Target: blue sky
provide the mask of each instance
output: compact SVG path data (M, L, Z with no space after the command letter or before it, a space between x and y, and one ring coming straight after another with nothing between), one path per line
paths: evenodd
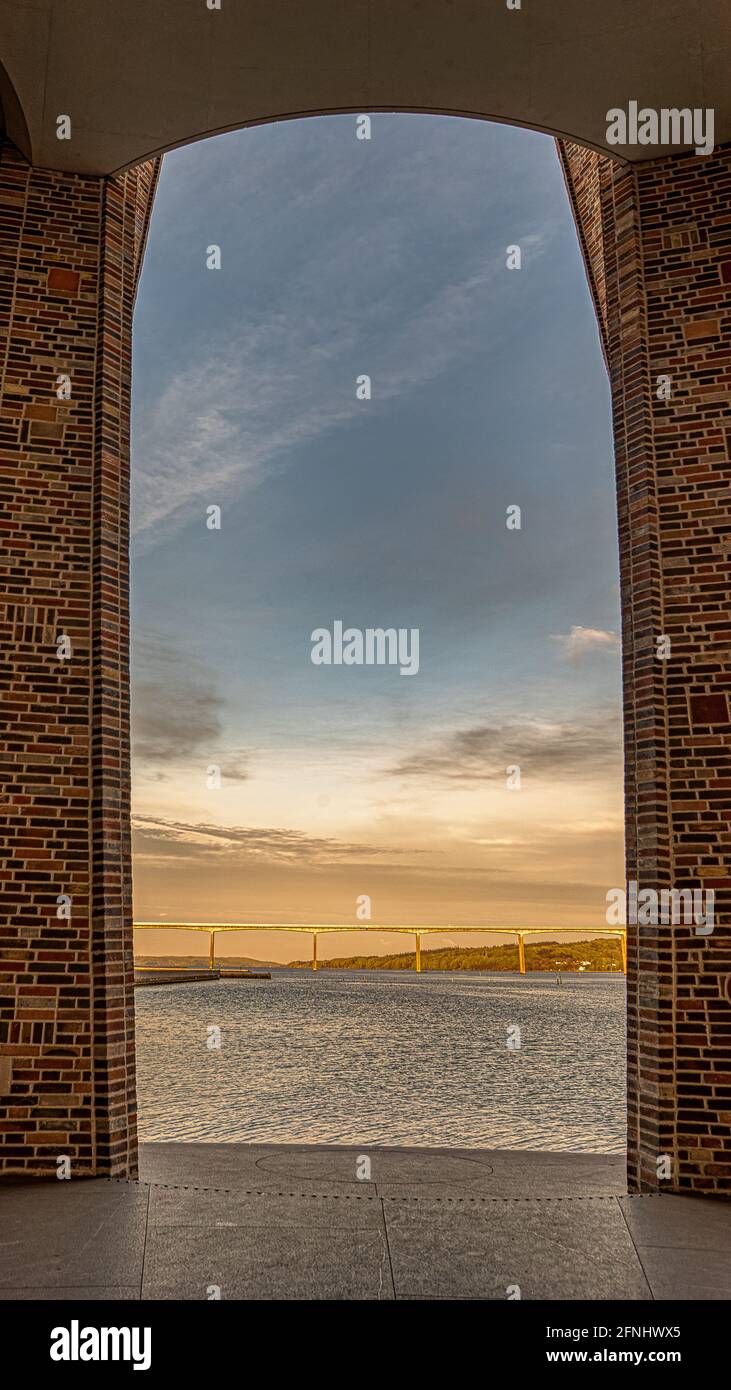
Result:
M608 385L573 222L552 139L520 129L448 117L374 115L370 141L357 140L354 115L259 126L185 148L165 156L136 312L133 401L133 781L136 824L135 907L137 917L351 921L357 893L373 895L373 921L602 922L605 889L622 883L617 550ZM417 627L420 634L420 672L404 679L391 667L317 667L310 662L311 632L337 619L350 626ZM507 762L523 769L519 794L504 787ZM356 377L371 376L371 400L356 399ZM522 509L522 530L506 529L506 507ZM221 531L206 527L206 507L221 506ZM221 247L221 270L206 269L206 248ZM521 246L521 270L505 267L510 245ZM206 767L222 769L221 787L206 787Z

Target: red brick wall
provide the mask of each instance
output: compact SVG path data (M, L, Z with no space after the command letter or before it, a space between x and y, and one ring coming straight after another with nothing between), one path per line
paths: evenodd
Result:
M607 352L607 303L601 192L601 181L611 168L609 162L600 158L592 151L581 146L556 141L565 176L567 191L571 204L597 319L603 351Z
M149 163L118 179L104 181L31 169L7 143L0 150L0 513L0 624L2 700L9 729L3 740L0 828L5 853L0 871L0 1065L2 1166L33 1172L54 1171L58 1154L69 1154L74 1173L134 1174L136 1154L129 822L128 675L128 494L130 347L132 305L157 167ZM57 659L58 634L71 640L71 659ZM57 897L71 896L70 921L57 916ZM70 399L56 395L59 374L70 376Z
M731 150L726 148L710 158L672 157L629 169L571 144L560 146L596 304L602 317L613 400L622 601L626 768L626 876L646 888L714 888L716 924L711 937L696 936L691 925L630 926L628 945L628 1096L630 1185L641 1190L729 1191L731 1187L731 942L729 938L731 815L731 614L729 602L731 473ZM658 375L670 375L672 395L668 401L656 397ZM672 1160L672 1179L657 1179L657 1159L664 1154ZM656 638L670 637L670 659L657 659Z

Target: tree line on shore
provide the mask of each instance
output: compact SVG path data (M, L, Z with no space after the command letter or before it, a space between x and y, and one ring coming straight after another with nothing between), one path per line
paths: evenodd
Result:
M555 971L574 971L622 973L621 945L617 938L600 938L563 942L526 942L526 972ZM422 971L519 971L517 943L507 943L493 946L424 948L422 939L421 963ZM415 954L414 949L385 955L359 955L318 959L318 969L357 970L414 970ZM207 958L187 955L183 956L139 956L135 962L139 965L158 968L206 968ZM225 968L248 967L282 968L282 962L264 961L249 957L217 956L216 964ZM289 962L286 968L311 969L311 957Z
M617 938L595 938L589 940L562 942L526 942L526 971L555 971L622 972L621 945ZM510 943L492 946L424 948L422 940L421 970L466 971L518 971L518 945ZM352 956L318 960L318 968L343 969L414 970L415 952L411 950L387 955ZM290 963L293 968L310 968L311 960L297 960Z

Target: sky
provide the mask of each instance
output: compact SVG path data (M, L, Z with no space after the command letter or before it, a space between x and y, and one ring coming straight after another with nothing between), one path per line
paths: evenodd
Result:
M582 260L554 143L541 133L453 117L376 114L366 141L353 114L275 123L217 137L165 155L135 314L133 384L132 684L134 907L136 921L236 921L468 925L601 926L609 888L623 886L618 557L608 383ZM392 628L418 631L418 671L391 665L313 664L313 632L338 622L347 629ZM308 953L301 937L244 934L227 938L225 952L286 961ZM399 950L399 938L373 935L322 939L320 955ZM138 952L196 952L191 935L151 931L137 936Z

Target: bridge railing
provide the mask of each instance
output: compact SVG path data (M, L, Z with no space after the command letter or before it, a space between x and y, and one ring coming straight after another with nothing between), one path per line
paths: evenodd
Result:
M525 937L541 935L545 937L553 929L537 927L490 927L470 925L449 926L377 925L362 927L352 924L324 924L249 922L242 923L160 922L134 922L134 931L157 930L204 932L209 934L209 970L215 969L215 939L217 935L233 932L258 932L267 931L309 934L312 938L311 966L314 971L318 969L317 940L320 935L335 933L384 934L402 934L413 936L415 941L415 971L421 974L421 937L431 935L446 935L453 936L474 933L490 936L513 936L517 942L520 974L526 974ZM601 935L620 940L623 974L627 973L627 947L626 926L610 927L563 927L555 929L562 934L579 934L583 937Z

